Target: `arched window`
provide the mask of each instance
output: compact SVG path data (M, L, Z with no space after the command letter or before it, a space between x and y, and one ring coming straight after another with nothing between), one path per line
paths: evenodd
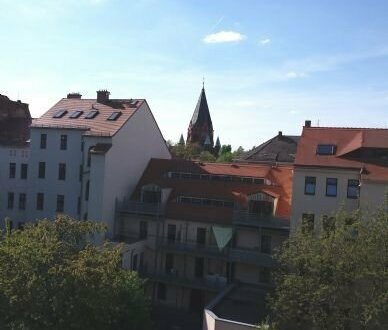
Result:
M161 201L161 188L158 186L153 184L149 184L142 187L141 198L142 202L149 203L160 203Z

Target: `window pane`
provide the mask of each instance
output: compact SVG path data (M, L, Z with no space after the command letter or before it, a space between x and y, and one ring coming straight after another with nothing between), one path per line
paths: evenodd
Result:
M335 178L327 178L326 181L326 196L332 197L336 197L337 195L337 179Z
M305 179L305 191L304 191L306 195L315 195L316 181L316 177L314 177L306 176Z

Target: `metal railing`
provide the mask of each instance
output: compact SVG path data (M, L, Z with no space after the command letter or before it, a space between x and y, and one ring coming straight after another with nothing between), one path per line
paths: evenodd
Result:
M149 215L160 216L164 214L165 206L165 204L161 203L151 203L135 201L127 201L123 203L122 202L120 209L121 212L125 212L130 213L142 215Z
M233 223L235 224L248 225L252 226L272 228L289 230L290 225L289 220L276 217L269 215L260 214L252 213L246 210L233 210Z

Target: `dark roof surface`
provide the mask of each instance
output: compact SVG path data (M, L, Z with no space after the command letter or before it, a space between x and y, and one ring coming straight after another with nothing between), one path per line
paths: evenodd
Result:
M63 98L38 119L33 120L32 127L43 127L84 129L86 135L102 135L111 136L115 134L130 118L146 100L120 99L112 99L103 103L98 103L96 99L89 99ZM91 119L85 118L88 113L96 109L99 112L97 116ZM63 117L59 118L52 118L56 113L62 110L67 111ZM78 118L70 118L71 114L76 111L84 111ZM107 120L115 112L121 112L120 116L115 120Z
M207 101L205 91L203 87L195 109L191 120L191 125L194 126L198 124L201 124L208 123L209 127L212 127L212 121L211 119Z
M29 111L28 104L18 101L14 101L10 100L7 96L0 94L0 144L13 145L23 145L29 139L30 135L30 131L29 127L31 123L31 116Z
M295 161L296 166L330 167L337 168L353 169L358 171L364 168L361 179L375 181L388 182L388 129L352 128L320 127L304 127L302 135L299 143ZM335 145L336 151L334 155L317 155L317 144ZM374 157L375 152L378 152L379 157Z
M276 136L247 152L242 155L238 160L244 161L255 162L255 161L262 162L268 161L271 162L283 162L290 163L294 162L298 143L300 136L283 135L279 132L280 133Z

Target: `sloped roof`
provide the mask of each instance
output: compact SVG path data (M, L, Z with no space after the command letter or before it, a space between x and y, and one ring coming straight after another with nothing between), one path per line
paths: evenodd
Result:
M388 129L354 128L318 127L304 127L302 135L299 142L295 162L295 166L310 166L327 167L342 168L358 170L365 168L363 176L364 180L383 181L388 181ZM367 157L359 156L355 157L353 153L367 149L387 149L387 159L374 159ZM318 144L331 144L336 146L336 153L333 155L317 155L316 150Z
M208 123L209 127L212 127L212 122L210 114L206 97L205 90L206 89L202 88L197 104L192 117L191 122L190 122L192 126L194 126L198 124Z
M265 161L274 162L285 162L290 163L294 162L298 143L300 136L283 135L280 131L278 135L265 142L245 153L240 156L238 160L244 161L261 162Z
M166 208L166 216L170 218L198 221L212 221L222 223L231 223L234 209L228 208L211 206L182 204L176 202L177 196L200 197L214 199L230 200L246 206L249 195L262 192L279 199L275 213L277 217L289 219L291 211L292 173L292 166L281 166L273 167L269 165L255 164L236 164L204 163L175 159L170 160L160 159L151 159L132 196L132 200L139 200L142 186L149 184L155 184L163 188L168 188L172 189ZM247 177L265 178L271 180L272 185L258 184L245 184L241 182L229 181L219 181L192 179L172 179L167 176L167 172L177 172L236 176Z
M85 135L100 135L113 136L129 119L146 100L140 99L111 99L105 103L100 103L95 99L63 98L44 114L40 118L33 120L32 127L64 128L85 130ZM93 119L85 119L86 115L92 110L96 110L100 113ZM68 112L62 118L52 118L60 109ZM113 112L121 112L121 115L115 120L107 120ZM77 118L69 118L74 111L83 111L82 115Z

